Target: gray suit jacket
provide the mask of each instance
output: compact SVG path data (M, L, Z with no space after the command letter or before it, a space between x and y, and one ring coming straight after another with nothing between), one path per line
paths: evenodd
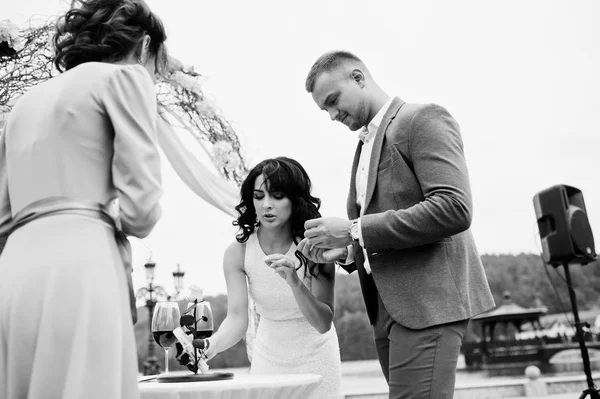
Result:
M373 280L365 274L363 252L359 245L354 246L355 260L370 321L374 324L377 311L377 291L391 317L406 328L418 329L470 318L493 307L494 302L470 228L473 207L469 179L458 124L444 108L431 104L427 105L409 104L396 97L386 113L375 137L370 162L364 214L361 219L362 233L372 272ZM359 141L353 164L347 207L349 219L355 219L361 214L356 202L355 178L362 145Z

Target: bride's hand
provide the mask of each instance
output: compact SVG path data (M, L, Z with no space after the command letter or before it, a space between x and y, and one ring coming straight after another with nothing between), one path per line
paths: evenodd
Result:
M299 280L296 270L300 265L300 261L296 259L291 258L281 254L273 254L267 256L264 260L266 264L270 267L276 272L289 284L298 282Z
M214 351L212 347L211 348L209 339L205 338L197 338L192 341L192 343L195 348L200 350L202 355L205 360L206 361L210 360L218 354L218 353Z

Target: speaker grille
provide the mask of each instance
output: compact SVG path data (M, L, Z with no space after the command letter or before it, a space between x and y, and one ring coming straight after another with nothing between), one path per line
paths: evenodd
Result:
M596 256L593 236L590 224L586 213L581 209L571 205L569 211L570 216L569 221L572 240L576 254L584 257L590 260L594 260Z

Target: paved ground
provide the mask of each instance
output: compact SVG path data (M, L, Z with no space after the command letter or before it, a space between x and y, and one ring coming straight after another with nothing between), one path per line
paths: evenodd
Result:
M385 392L387 389L387 384L383 376L376 360L365 361L342 362L342 385L341 390L343 394L362 394L372 392ZM456 383L457 386L470 386L493 382L513 381L516 377L489 377L483 372L467 372L459 369L457 372ZM577 392L540 397L512 398L513 399L578 399L582 392L577 390ZM589 396L585 399L590 399Z
M387 389L387 384L384 378L377 360L367 360L363 361L342 362L342 393L348 393L365 392L369 391L376 392ZM491 378L486 376L484 372L468 372L458 369L456 379L456 386L470 386L477 385L484 381L488 382L493 380L495 382L510 381L514 380L514 377L495 377Z

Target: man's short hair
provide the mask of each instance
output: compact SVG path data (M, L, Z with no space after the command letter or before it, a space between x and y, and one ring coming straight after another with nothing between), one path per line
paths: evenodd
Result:
M362 63L362 60L351 52L338 50L334 51L328 52L320 56L314 63L308 73L305 83L305 88L308 93L312 93L316 79L321 73L330 71L348 61L358 62Z

